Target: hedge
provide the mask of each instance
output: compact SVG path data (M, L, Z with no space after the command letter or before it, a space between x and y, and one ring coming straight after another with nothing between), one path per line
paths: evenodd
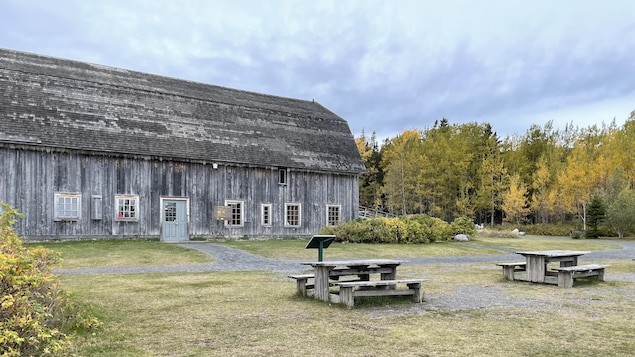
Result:
M440 219L426 215L412 215L395 218L380 217L371 219L364 219L360 218L341 225L330 227L323 227L318 234L326 234L335 235L337 241L352 243L396 243L411 244L428 243L438 241L450 240L457 234L465 234L472 235L476 232L474 222L466 217L459 217L450 224Z

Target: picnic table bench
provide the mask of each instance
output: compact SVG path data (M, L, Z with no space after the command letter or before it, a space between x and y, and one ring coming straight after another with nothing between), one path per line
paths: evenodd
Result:
M312 289L314 289L314 284L308 284L309 279L314 279L314 274L301 274L299 275L289 275L288 277L296 280L297 293L302 296L307 296L307 290Z
M574 279L590 277L596 277L600 281L604 281L604 269L610 265L588 264L588 265L561 267L553 269L558 272L558 286L565 288L571 288L573 285Z
M515 280L514 279L514 274L518 272L526 271L526 262L513 262L511 263L498 263L495 265L500 266L501 266L503 270L503 276L507 279L511 281Z
M390 267L366 267L360 268L340 267L336 267L329 271L329 279L338 281L342 277L357 276L357 279L347 281L366 281L370 280L370 274L379 274L384 277L391 277L394 272L394 268ZM307 296L307 291L315 288L315 284L309 281L315 279L315 275L310 273L304 274L288 275L289 278L296 280L297 293L302 296ZM329 283L329 286L333 286L333 283Z
M420 284L428 279L395 279L393 280L363 281L337 282L332 284L339 287L339 295L333 293L330 301L342 303L349 307L354 307L354 297L383 296L411 296L414 303L421 303L424 299L424 294ZM396 288L401 284L405 284L408 289L400 289Z

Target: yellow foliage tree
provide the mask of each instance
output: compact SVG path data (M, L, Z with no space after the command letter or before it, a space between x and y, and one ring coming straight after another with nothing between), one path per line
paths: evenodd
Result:
M386 203L389 210L394 213L401 214L406 214L416 210L415 203L419 201L414 196L417 190L418 180L422 160L420 147L421 143L421 132L417 130L410 130L404 132L384 145L382 152L382 167L384 171L384 180L383 193L386 194Z
M515 222L518 224L531 212L527 206L527 198L526 200L527 189L519 174L516 173L510 176L509 188L503 195L503 201L501 207L505 215L505 221L510 222Z
M581 219L585 230L586 230L586 207L594 190L605 186L608 181L609 165L602 148L605 137L604 133L600 132L596 127L592 127L580 136L567 158L565 168L558 176L558 183L562 186L561 198L563 202L563 207L567 213L577 213Z
M375 133L368 139L362 131L361 137L354 138L361 158L365 165L366 172L360 174L359 179L359 204L363 207L367 207L376 208L382 204L381 197L381 186L383 181L380 163L381 154L378 149L378 145L375 137Z

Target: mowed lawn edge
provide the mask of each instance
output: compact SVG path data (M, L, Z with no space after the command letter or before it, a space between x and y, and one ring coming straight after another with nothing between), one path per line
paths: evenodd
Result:
M157 240L148 240L144 239L130 240L114 239L110 240L89 240L54 242L36 243L27 243L31 247L43 247L60 253L62 261L60 265L61 269L108 267L144 266L162 266L213 263L214 259L209 255L199 251L174 244L161 242Z

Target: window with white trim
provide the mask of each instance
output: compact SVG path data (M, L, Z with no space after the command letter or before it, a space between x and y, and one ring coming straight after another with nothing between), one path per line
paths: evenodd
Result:
M341 220L340 216L341 206L339 205L327 205L327 226L336 226L340 224L340 220Z
M272 204L262 204L261 207L261 224L262 226L266 226L268 227L272 225L271 216L272 218Z
M115 195L115 221L138 221L139 217L139 195Z
M225 221L225 225L228 226L242 227L244 224L244 212L243 208L244 202L242 201L226 200L224 205L231 207L231 218Z
M301 204L297 203L285 203L285 227L299 227L301 220Z
M68 220L75 221L80 219L81 211L81 194L71 193L59 193L54 195L54 208L55 220Z

